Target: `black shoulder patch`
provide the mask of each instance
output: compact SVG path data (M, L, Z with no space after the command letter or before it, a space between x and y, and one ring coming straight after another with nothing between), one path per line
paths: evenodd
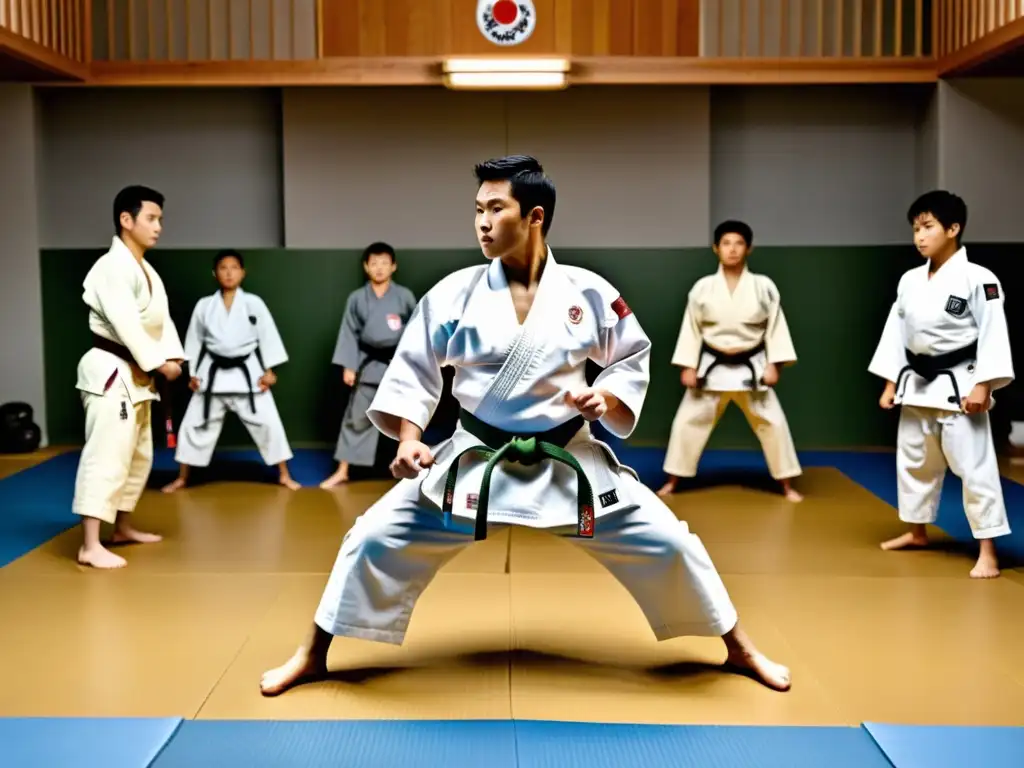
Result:
M1000 294L998 284L984 284L984 288L986 300L991 300L998 299Z

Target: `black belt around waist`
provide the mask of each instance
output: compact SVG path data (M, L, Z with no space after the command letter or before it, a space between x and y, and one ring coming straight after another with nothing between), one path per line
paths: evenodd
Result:
M208 423L213 392L214 381L219 370L241 369L246 382L251 411L255 416L256 410L255 399L252 385L251 376L246 363L249 355L238 357L226 357L215 354L202 347L196 366L197 370L204 356L208 354L211 359L203 406L204 423ZM265 370L258 346L254 351L261 367Z
M898 391L902 383L902 391L899 392L898 399L902 399L905 391L910 372L914 372L930 383L940 376L945 376L949 378L954 393L946 399L948 403L960 405L961 397L955 375L951 369L964 362L977 359L977 340L962 348L938 355L927 355L914 353L909 350L905 350L907 364L899 373L895 384Z
M468 452L477 452L487 459L479 494L476 513L475 540L484 540L487 535L487 516L491 477L495 466L503 460L530 466L547 459L565 464L576 472L578 488L577 496L578 516L577 536L591 539L594 534L594 515L593 492L590 483L578 461L565 447L584 424L583 416L578 416L548 431L526 435L516 435L489 425L463 409L460 413L461 426L485 445L466 448L453 458L447 477L442 508L446 515L452 512L460 458Z
M176 448L176 436L174 428L170 380L156 372L144 371L135 359L128 348L118 343L94 333L92 339L94 347L113 354L153 378L157 392L160 397L165 422L166 438L166 444L168 448Z
M764 341L763 341L751 349L733 353L727 353L710 346L706 343L702 343L701 356L705 353L710 354L714 359L702 376L697 379L697 389L703 389L711 371L718 365L745 365L750 371L752 377L743 384L753 389L758 378L751 361L754 356L766 349Z
M378 362L386 365L391 363L398 346L384 347L375 347L360 341L358 344L358 350L364 354L364 358L359 367L358 374L369 362Z

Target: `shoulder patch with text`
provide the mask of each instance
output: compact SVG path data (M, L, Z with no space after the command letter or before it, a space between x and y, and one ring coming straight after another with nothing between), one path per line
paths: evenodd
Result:
M984 288L986 300L993 300L999 298L999 288L997 284L984 284Z
M620 296L612 302L611 307L619 319L622 319L632 314L632 311L622 296Z

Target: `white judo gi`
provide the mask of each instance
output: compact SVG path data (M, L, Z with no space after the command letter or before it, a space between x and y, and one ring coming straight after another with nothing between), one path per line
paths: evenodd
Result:
M672 360L673 365L696 370L699 387L686 390L674 418L663 468L666 473L678 477L694 477L702 454L713 429L729 404L733 401L740 407L762 446L770 473L776 481L800 476L801 469L786 417L776 392L761 381L767 364L782 366L794 364L797 358L781 303L780 292L770 277L743 269L734 291L730 291L723 269L719 267L717 273L700 278L691 289ZM716 361L715 353L741 353L744 362Z
M930 524L935 522L947 465L963 482L963 505L975 539L999 537L1010 533L988 413L966 414L961 411L961 400L969 395L977 382L989 382L993 391L1007 386L1014 378L1002 288L996 276L986 268L970 262L963 247L929 278L929 261L905 273L898 284L896 296L868 371L897 386L895 403L901 407L897 438L897 463L899 519L909 523Z
M586 387L585 366L588 357L604 368L593 386L611 391L632 413L601 418L608 430L623 439L633 432L648 389L650 341L618 292L604 279L587 270L559 265L550 252L528 317L520 326L501 261L460 270L439 282L418 304L368 412L375 425L395 440L400 418L425 429L442 395L442 365L455 366L453 393L466 412L498 429L522 435L546 431L580 416L563 398ZM473 452L461 456L457 483L449 496L445 485L451 463L468 447L483 445L460 421L453 436L433 449L436 463L415 479L404 479L359 518L345 537L315 617L316 625L333 634L401 644L416 600L443 564L472 542L485 461ZM593 508L585 522L594 535L575 538L624 585L637 601L659 640L684 635L722 636L734 626L738 616L702 542L594 436L585 422L565 448L580 464L593 491ZM495 525L516 524L545 529L557 535L576 536L580 519L577 474L564 464L548 460L531 466L500 462L491 477L488 521Z
M80 391L85 413L85 441L77 472L73 506L73 513L113 523L119 511L133 512L151 472L153 453L151 402L160 399L150 373L169 360L181 360L186 357L170 314L166 292L159 275L145 259L140 265L120 237L114 237L110 250L96 261L84 280L83 300L89 308L89 329L94 335L124 347L135 362L131 363L111 352L94 346L79 359L76 388Z
M288 356L270 311L261 298L237 288L230 310L226 307L221 292L201 298L195 306L186 335L185 352L191 362L189 375L200 379L199 390L192 395L180 427L176 459L181 464L204 467L209 465L228 411L235 413L245 426L267 465L276 465L293 457L272 391L260 391L259 382L265 371L286 363Z

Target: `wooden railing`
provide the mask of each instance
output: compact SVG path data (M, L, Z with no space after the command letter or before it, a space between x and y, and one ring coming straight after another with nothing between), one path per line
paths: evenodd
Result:
M934 0L941 30L938 41L938 56L946 56L952 54L1024 18L1024 0L943 0Z
M88 1L84 0L0 0L0 29L49 51L72 62L84 63L89 60L88 42L89 34Z
M701 9L702 31L701 55L709 57L876 59L931 57L934 50L932 4L943 0L703 0Z
M315 0L93 0L93 59L97 61L150 63L191 62L230 62L308 61L318 58L318 27L319 3Z

